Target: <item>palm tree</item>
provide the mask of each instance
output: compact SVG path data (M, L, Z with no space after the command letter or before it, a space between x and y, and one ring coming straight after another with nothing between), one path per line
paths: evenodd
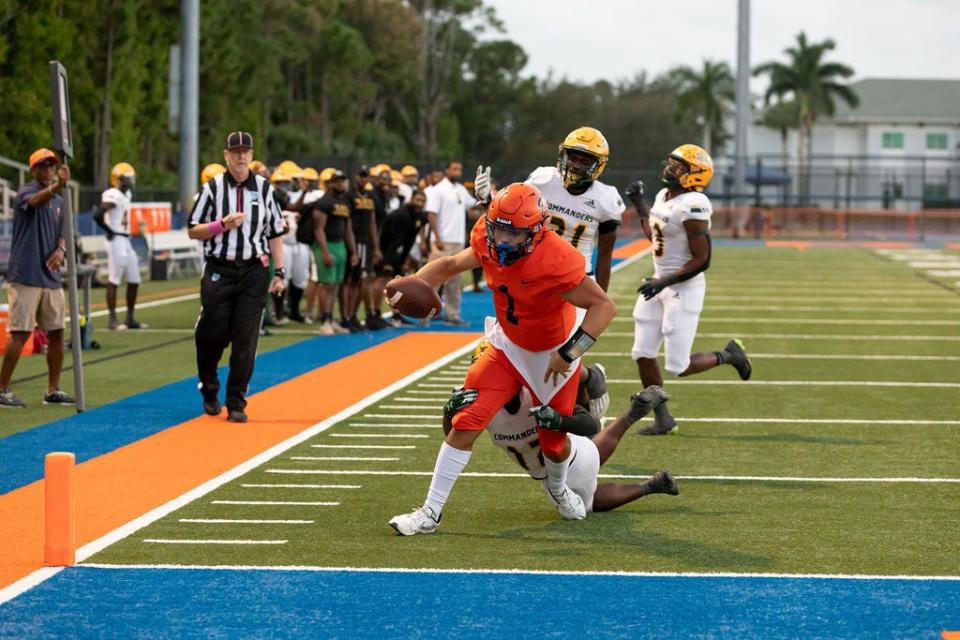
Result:
M675 118L678 123L692 113L696 116L698 123L702 125L702 147L715 155L715 147L722 145L727 137L723 126L726 107L734 101L734 79L728 63L704 60L702 68L698 71L688 66L677 67L668 73L668 78L678 91Z
M768 74L770 83L765 95L765 104L769 105L774 96L781 102L789 98L796 102L798 137L798 161L801 168L800 193L806 198L809 184L807 179L812 143L812 131L817 118L822 115L833 116L835 109L835 99L840 98L853 108L859 104L859 98L850 87L839 81L854 75L853 69L845 64L823 61L825 54L835 48L836 42L830 38L818 43L809 43L804 32L799 32L796 45L785 49L788 59L788 64L772 61L757 66L753 71L754 75Z

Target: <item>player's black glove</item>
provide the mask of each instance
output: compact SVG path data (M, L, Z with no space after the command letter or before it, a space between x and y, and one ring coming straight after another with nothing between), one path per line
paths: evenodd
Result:
M530 409L530 415L534 417L538 427L553 430L561 430L562 420L562 416L554 409L546 404L541 406Z
M626 188L624 193L630 200L638 210L640 210L644 191L644 186L642 180L637 180L630 183Z
M665 288L671 284L663 279L659 278L647 278L636 291L642 294L645 300L649 300L657 295Z
M470 389L464 389L462 386L454 389L452 395L445 404L443 408L444 417L452 418L456 413L465 408L474 402L478 396L478 390Z

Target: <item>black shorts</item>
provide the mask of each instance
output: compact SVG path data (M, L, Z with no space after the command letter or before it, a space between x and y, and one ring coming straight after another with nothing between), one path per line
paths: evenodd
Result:
M382 278L391 278L405 275L402 263L384 261L375 266L375 276Z
M344 283L361 281L366 275L370 275L374 273L374 268L372 262L371 251L369 243L365 242L357 241L356 246L358 262L356 266L348 266L345 270L344 279Z

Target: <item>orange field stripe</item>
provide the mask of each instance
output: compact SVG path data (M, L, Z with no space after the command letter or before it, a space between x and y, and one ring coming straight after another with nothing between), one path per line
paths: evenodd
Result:
M810 241L782 241L770 240L766 243L768 247L783 248L794 248L800 250L807 250L810 246Z
M627 259L651 246L650 241L644 238L630 242L614 250L612 254L612 258L623 259Z
M410 333L317 369L251 396L246 410L251 420L245 425L228 424L224 417L199 417L75 466L76 542L78 548L201 484L361 400L478 338L474 333ZM43 567L43 481L35 482L0 496L0 589ZM182 400L200 405L200 394Z
M949 242L945 244L945 248L953 250L960 250L960 243L954 242Z

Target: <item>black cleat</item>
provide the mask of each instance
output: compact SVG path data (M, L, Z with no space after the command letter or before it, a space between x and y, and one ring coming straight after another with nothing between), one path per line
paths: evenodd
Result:
M741 379L745 381L750 379L752 372L752 367L751 362L744 349L741 339L733 339L725 346L725 362L732 365L737 371Z
M679 489L678 484L666 468L656 474L646 481L649 490L649 494L663 493L675 496L679 494Z
M227 421L237 423L246 423L248 420L248 418L244 411L236 409L230 409L228 413Z
M204 414L212 416L216 416L220 414L222 408L221 404L218 399L214 399L210 401L204 401L203 406Z
M636 435L649 436L664 435L670 433L676 433L678 430L676 419L669 412L667 405L667 399L657 394L660 400L654 408L655 414L655 418L653 423L643 429L635 431ZM656 386L652 385L642 392L646 394L649 389L653 389ZM664 391L663 396L667 396Z

